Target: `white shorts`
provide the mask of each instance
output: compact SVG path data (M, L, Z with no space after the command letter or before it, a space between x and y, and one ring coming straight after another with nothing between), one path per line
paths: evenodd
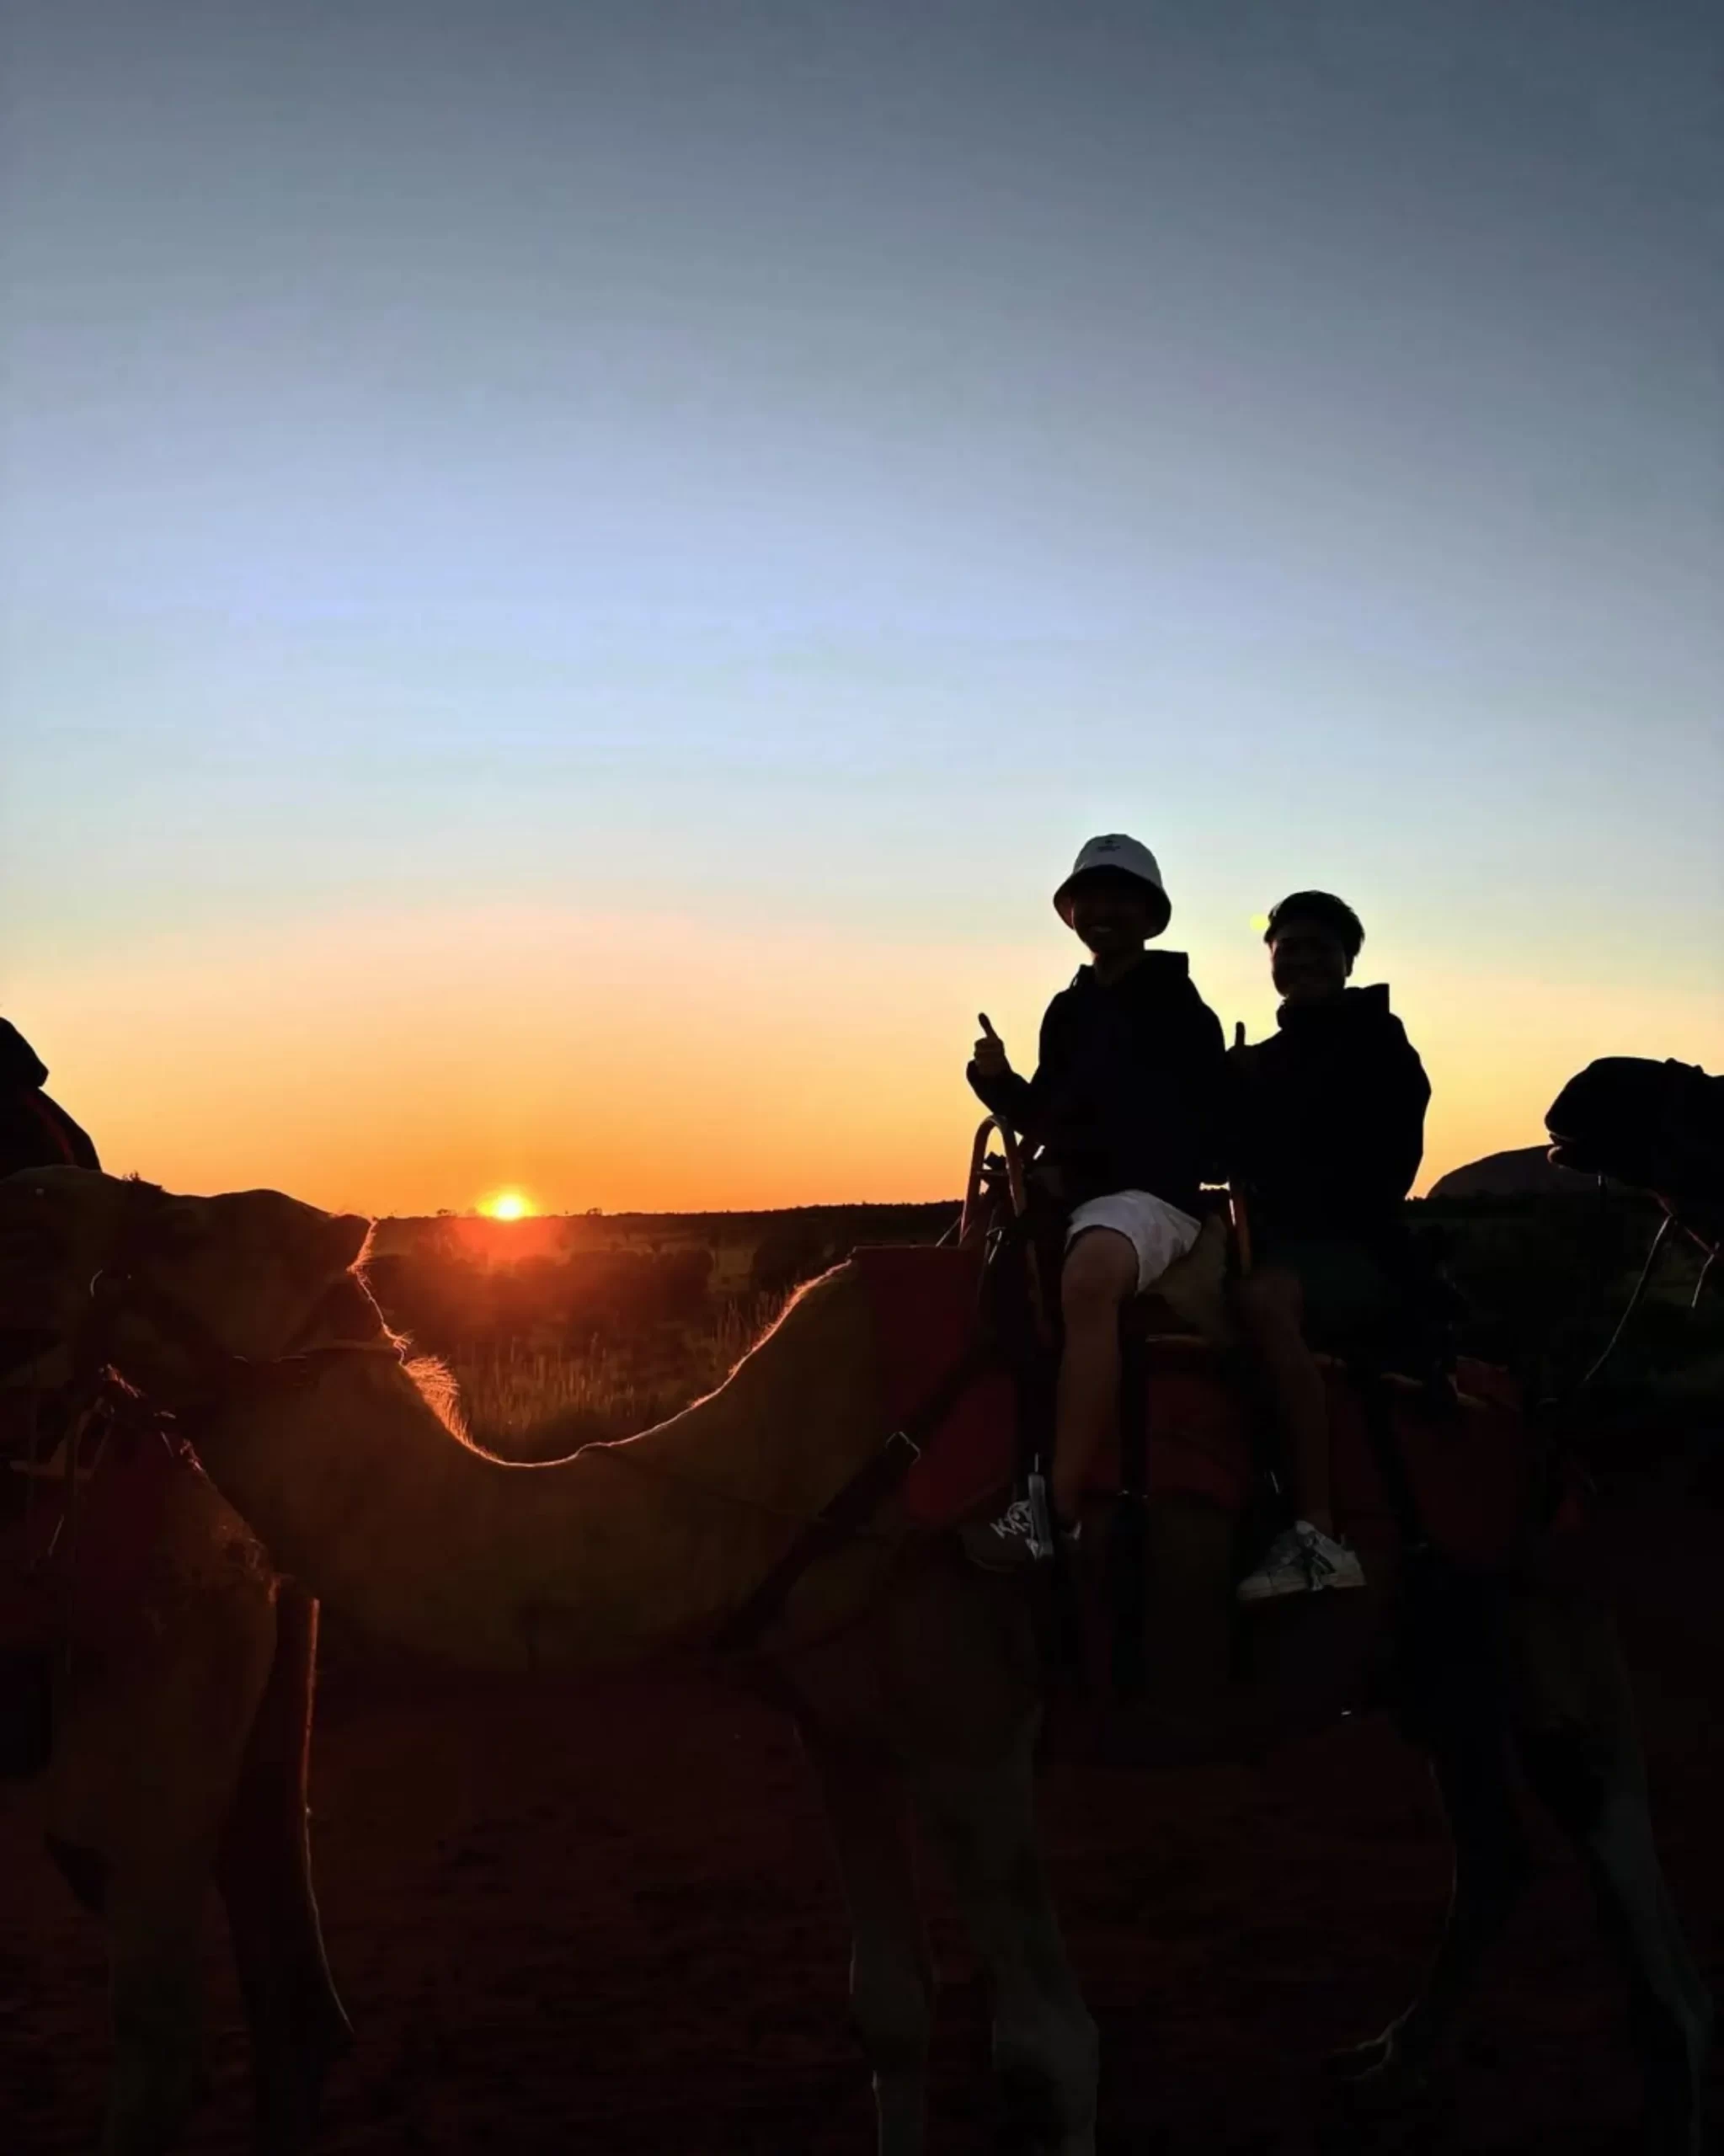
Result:
M1116 1231L1131 1243L1138 1257L1138 1294L1144 1293L1177 1260L1190 1251L1200 1231L1201 1222L1161 1198L1144 1191L1129 1190L1101 1196L1077 1207L1070 1216L1066 1237L1067 1249L1078 1235L1091 1229L1103 1228Z

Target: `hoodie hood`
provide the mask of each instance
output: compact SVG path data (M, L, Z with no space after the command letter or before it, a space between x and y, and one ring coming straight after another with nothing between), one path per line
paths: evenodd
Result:
M0 1017L0 1084L40 1089L48 1077L48 1070L24 1038L10 1022Z
M1277 1025L1284 1031L1332 1022L1337 1024L1390 1022L1400 1031L1400 1022L1394 1018L1390 1008L1390 990L1385 983L1343 990L1339 996L1317 1003L1300 1004L1283 1003L1277 1011Z

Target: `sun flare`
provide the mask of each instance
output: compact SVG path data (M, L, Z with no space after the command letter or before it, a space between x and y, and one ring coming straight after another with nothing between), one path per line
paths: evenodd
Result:
M533 1209L528 1199L518 1191L504 1190L486 1199L481 1208L483 1213L492 1219L505 1221L519 1220L531 1216Z

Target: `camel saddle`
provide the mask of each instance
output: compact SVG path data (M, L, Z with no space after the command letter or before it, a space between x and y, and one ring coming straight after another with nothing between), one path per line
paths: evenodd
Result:
M182 1446L128 1393L104 1394L88 1417L69 1417L57 1396L0 1387L0 1652L16 1653L46 1645L99 1644L114 1638L129 1620L160 1530L164 1505L174 1476L194 1470Z
M1547 1449L1524 1415L1519 1388L1508 1372L1463 1358L1455 1364L1454 1390L1321 1356L1327 1380L1337 1511L1343 1529L1367 1544L1412 1539L1469 1571L1500 1572L1513 1566L1531 1530L1549 1522ZM939 1531L986 1513L1008 1497L1023 1460L1022 1360L1008 1352L978 1355L984 1258L974 1247L864 1247L853 1256L872 1312L892 1429L915 1426L919 1456L909 1464L898 1493L902 1518L912 1529ZM1140 1312L1127 1327L1120 1434L1096 1465L1093 1494L1194 1501L1241 1516L1262 1484L1262 1417L1247 1366L1232 1343L1193 1329L1152 1329ZM929 1428L926 1409L957 1369L966 1379Z

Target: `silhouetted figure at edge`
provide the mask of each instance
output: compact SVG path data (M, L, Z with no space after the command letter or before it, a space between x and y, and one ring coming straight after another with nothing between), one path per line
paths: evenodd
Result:
M1336 1534L1330 1487L1330 1442L1324 1382L1310 1347L1340 1347L1380 1331L1406 1304L1411 1251L1402 1207L1421 1161L1429 1085L1419 1057L1390 1007L1387 986L1347 986L1365 932L1353 910L1331 894L1305 890L1286 898L1273 910L1265 937L1281 1002L1274 1038L1233 1049L1234 1171L1248 1195L1254 1268L1236 1289L1240 1316L1269 1380L1290 1457L1296 1518L1238 1588L1243 1601L1364 1583L1358 1556Z
M1044 1013L1034 1077L1016 1073L986 1017L967 1073L973 1089L993 1112L1042 1150L1034 1171L1039 1185L1068 1214L1060 1289L1063 1333L1050 1492L1058 1529L1074 1537L1089 1466L1118 1417L1120 1310L1189 1251L1199 1231L1198 1189L1215 1154L1227 1066L1220 1022L1192 983L1185 953L1145 950L1166 927L1172 910L1154 855L1133 838L1116 834L1090 840L1053 899L1056 910L1092 957ZM1004 1571L1053 1553L1038 1546L1028 1503L1019 1499L998 1518L966 1529L963 1545L974 1561Z
M71 1166L95 1171L100 1165L91 1139L71 1116L42 1090L49 1072L26 1040L8 1021L0 1017L0 1175L46 1166Z
M16 1027L0 1017L0 1176L52 1165L96 1169L100 1162L88 1134L41 1089L49 1073ZM46 1755L51 1726L52 1684L50 1658L34 1643L21 1645L0 1641L0 1774L36 1772ZM17 1487L0 1496L14 1497L22 1486L18 1477L4 1475L5 1455L14 1445L35 1446L51 1443L63 1432L69 1412L65 1396L35 1396L23 1390L0 1396L0 1476Z

